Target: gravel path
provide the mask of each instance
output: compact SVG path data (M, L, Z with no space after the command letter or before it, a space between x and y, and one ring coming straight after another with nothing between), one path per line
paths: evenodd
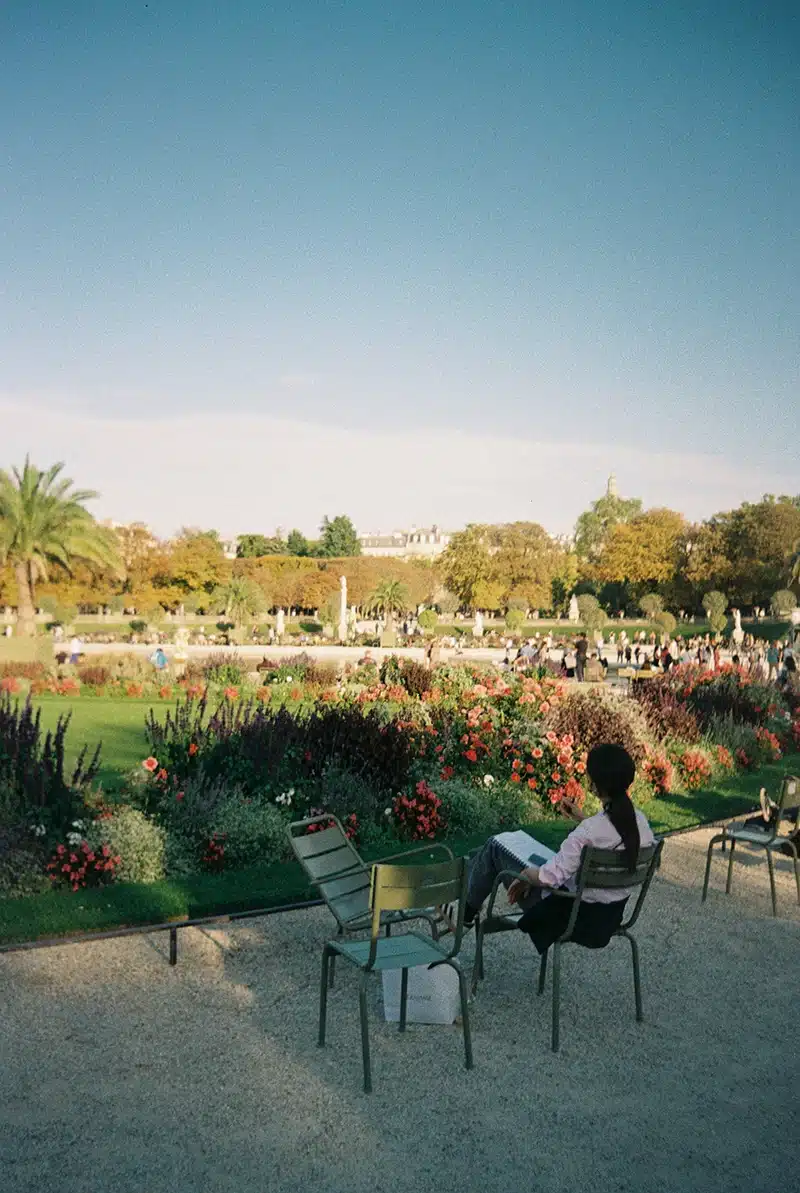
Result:
M327 1049L314 1046L319 943L331 930L323 910L273 917L210 933L185 931L177 969L167 967L163 935L8 955L0 960L3 1080L0 1092L0 1169L3 1187L18 1193L57 1187L60 1193L150 1193L308 1191L420 1193L520 1188L572 1193L577 1189L726 1193L791 1185L792 1170L781 1157L794 1134L797 1088L793 1038L800 973L800 918L787 861L779 861L780 919L771 918L764 859L738 861L733 896L724 897L721 860L705 907L699 898L706 830L671 840L639 928L643 957L646 1023L634 1022L629 958L623 941L598 954L575 948L565 953L561 1054L549 1052L549 1002L532 996L532 949L514 933L487 943L487 979L472 1010L476 1069L464 1071L459 1028L410 1026L404 1037L378 1019L377 980L372 1031L375 1094L362 1094L355 981L342 965L331 1000Z

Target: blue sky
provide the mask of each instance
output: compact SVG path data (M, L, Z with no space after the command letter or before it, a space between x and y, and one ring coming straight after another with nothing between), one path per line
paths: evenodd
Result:
M800 9L793 3L688 2L366 0L214 3L8 0L0 12L0 124L4 165L0 205L0 465L29 452L43 464L62 457L77 480L103 490L98 514L148 520L164 532L182 523L213 520L227 532L297 524L311 531L324 513L346 509L365 530L433 520L455 527L469 519L530 517L563 532L615 469L622 491L699 516L766 491L797 491L798 329L800 325Z

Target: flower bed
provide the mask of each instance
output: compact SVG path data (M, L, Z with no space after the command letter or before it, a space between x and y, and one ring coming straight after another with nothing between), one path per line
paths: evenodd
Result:
M22 851L54 885L72 892L120 881L151 882L239 870L267 860L279 864L288 858L286 828L290 821L321 810L337 814L359 849L390 852L402 841L453 840L525 824L564 827L558 809L565 796L593 811L598 805L586 786L586 752L598 741L620 741L639 762L633 795L654 822L678 816L671 796L702 805L705 819L714 791L776 762L800 739L800 731L776 689L750 691L741 674L727 669L708 679L685 667L650 682L646 701L564 685L544 671L517 676L467 665L426 669L391 658L380 668L365 666L334 687L325 675L301 682L291 672L256 687L223 673L224 685L211 700L205 685L188 678L177 706L151 710L146 725L151 752L128 777L118 802L109 806L95 784L97 760L78 768L71 784L63 776L63 726L60 730L61 778L48 790L45 766L39 766L39 793L17 778L14 833L31 839ZM17 742L40 737L32 709L11 716L16 693L0 695L0 732ZM686 739L676 734L676 700L694 717ZM660 733L657 712L662 705L668 711ZM28 755L39 758L45 743L41 742Z

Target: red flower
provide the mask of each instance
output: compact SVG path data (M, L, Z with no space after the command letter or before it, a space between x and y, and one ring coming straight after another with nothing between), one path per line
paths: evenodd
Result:
M196 743L192 742L188 748L188 752L189 756L194 756L198 751L198 747Z
M477 761L477 754L474 749L470 749L464 752L464 757L469 761L473 763Z
M158 767L158 762L156 758L151 756L143 761L142 766L150 773L154 772Z

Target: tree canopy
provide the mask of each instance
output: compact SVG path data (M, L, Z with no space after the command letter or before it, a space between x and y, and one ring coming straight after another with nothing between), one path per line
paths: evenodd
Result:
M615 484L611 477L606 494L591 504L590 508L579 516L575 529L575 549L580 559L594 561L599 558L613 529L618 525L629 521L641 513L643 504L639 498L624 499L617 494Z
M18 597L19 633L31 637L35 632L35 587L39 580L46 579L51 568L60 568L68 575L78 561L92 570L105 570L118 577L124 574L118 539L110 529L100 526L84 505L98 495L92 491L75 489L72 480L62 476L64 464L58 463L43 472L26 459L22 470L0 471L0 564L10 564L14 572Z
M361 545L355 528L351 520L346 515L339 515L330 520L326 516L323 520L321 527L321 538L318 545L317 554L321 557L338 558L361 555Z

